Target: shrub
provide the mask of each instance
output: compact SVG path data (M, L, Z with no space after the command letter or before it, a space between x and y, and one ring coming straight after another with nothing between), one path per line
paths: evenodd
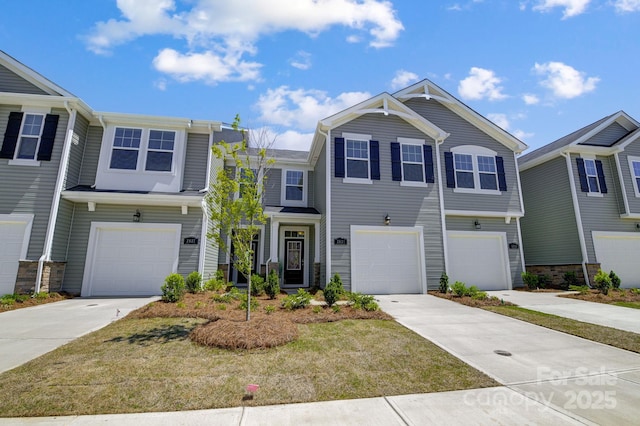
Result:
M613 270L611 271L610 271L609 275L611 282L612 288L617 289L619 289L621 284L621 280Z
M50 296L50 294L46 292L38 292L40 293L35 293L34 296L37 300L44 300L49 298Z
M339 305L335 305L331 307L332 311L335 313L339 313L341 309L341 306Z
M303 289L299 288L297 293L289 295L282 301L282 306L286 309L291 310L304 308L310 304L312 297L312 295Z
M595 288L599 290L602 294L607 295L609 290L612 285L612 281L609 275L602 270L598 270L598 271L594 278Z
M236 287L232 286L228 292L221 294L215 294L210 298L214 301L220 303L230 303L234 300L238 300L242 297L243 293Z
M195 309L199 309L205 307L206 305L206 304L200 301L197 301L194 306Z
M262 276L257 274L253 274L251 277L251 295L254 296L259 296L264 293L264 284L265 280Z
M268 313L268 315L276 311L276 307L272 305L268 305L264 308L267 315Z
M569 285L569 290L573 291L577 291L582 295L584 295L588 293L589 291L589 287L585 285L571 285L570 287Z
M552 277L546 274L540 274L542 275L538 275L538 287L541 288L546 288L550 286L552 282Z
M452 291L455 296L460 297L464 296L468 290L463 282L457 281L452 285Z
M640 288L633 288L629 290L632 294L636 295L640 295Z
M247 293L242 293L240 297L240 303L238 307L238 309L245 310L246 312L247 306ZM258 301L254 298L250 298L250 309L251 311L255 311L259 306L259 305Z
M204 284L204 289L208 291L220 291L226 288L227 284L226 280L224 278L224 271L219 268L216 272L214 277L208 279Z
M577 286L579 285L577 276L576 272L572 271L568 271L564 273L563 278L563 282L561 286L562 290L568 290L572 286Z
M185 283L184 279L181 275L176 273L172 273L165 278L165 283L161 286L162 296L162 300L166 302L176 302L182 299L185 291Z
M471 295L472 299L477 300L484 300L488 299L488 296L486 292L485 291L481 291L476 288L474 292Z
M227 309L227 305L223 304L220 304L216 306L216 309L221 310L225 310Z
M447 293L449 285L449 279L446 273L447 272L442 272L439 282L439 292L442 293Z
M538 286L538 281L539 279L537 275L525 271L520 274L523 280L523 281L529 290L535 290Z
M267 277L266 283L264 285L264 290L267 295L270 299L275 299L277 295L278 295L280 291L279 282L278 276L275 270L271 270Z
M318 314L323 311L321 306L314 306L313 310L312 308L313 313Z
M344 290L342 282L340 276L336 273L325 287L323 291L323 295L326 302L328 306L333 306L338 299L344 294Z
M196 293L202 291L202 275L197 271L192 271L187 277L185 281L186 288L188 292L192 293Z
M349 293L349 299L352 303L352 307L355 309L362 309L366 311L378 311L379 307L375 300L373 296L360 293L356 291L356 293Z

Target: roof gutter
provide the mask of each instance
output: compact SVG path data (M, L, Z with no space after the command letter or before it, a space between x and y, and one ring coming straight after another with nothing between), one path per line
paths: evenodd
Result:
M54 234L57 221L61 196L67 171L70 149L72 143L77 112L77 110L69 108L69 103L65 99L64 105L69 115L65 139L61 155L60 163L58 169L58 173L51 206L48 225L46 230L44 247L42 256L39 258L34 293L35 294L40 293L43 272L44 262L50 261Z

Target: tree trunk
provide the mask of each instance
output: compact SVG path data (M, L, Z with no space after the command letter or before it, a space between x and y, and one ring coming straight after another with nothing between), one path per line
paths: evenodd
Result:
M247 279L247 300L246 321L250 321L251 303L251 275L249 272Z

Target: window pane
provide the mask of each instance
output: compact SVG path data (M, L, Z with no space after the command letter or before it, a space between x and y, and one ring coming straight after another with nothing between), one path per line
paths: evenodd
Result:
M21 137L20 144L17 157L19 159L34 159L38 142L38 138L30 137Z
M487 189L496 190L498 189L497 184L497 178L495 174L480 173L479 178L480 176L480 181L481 189Z
M599 192L598 181L597 177L591 176L589 176L588 179L589 188L590 192Z
M174 147L175 136L175 132L171 131L165 131L151 130L149 136L149 149L157 149L173 151Z
M403 168L404 175L403 177L405 181L424 182L423 171L423 166L420 164L412 164L404 163Z
M295 186L287 186L286 189L286 200L298 201L302 201L303 199L303 190L301 187Z
M36 136L40 136L43 117L42 115L25 114L24 122L22 131L22 135Z
M463 154L455 154L455 168L456 170L460 170L473 171L473 166L472 157L471 155Z
M640 191L640 177L638 178L636 178L636 182L639 193Z
M286 184L289 185L293 185L302 186L303 184L303 172L299 171L287 171L286 180Z
M464 188L474 188L474 182L473 173L469 172L463 172L457 171L456 174L456 183L457 187Z
M402 160L405 162L415 162L422 163L422 147L417 145L402 145Z
M140 144L141 134L141 129L136 129L116 128L114 139L114 147L118 147L139 148Z
M597 176L597 173L594 160L585 160L585 162L584 162L587 175Z
M633 161L635 162L631 163L633 164L633 168L634 174L636 177L640 177L640 162Z
M171 171L172 159L173 154L171 152L167 152L149 151L147 154L146 166L146 170L151 171Z
M347 140L347 158L357 158L368 159L368 141L363 141Z
M478 156L478 167L480 172L489 172L494 173L496 172L495 159L494 157L482 156Z
M135 170L137 166L138 150L128 150L114 149L112 153L110 168L114 169L118 169Z
M362 178L369 178L368 171L368 161L356 160L347 160L347 177Z

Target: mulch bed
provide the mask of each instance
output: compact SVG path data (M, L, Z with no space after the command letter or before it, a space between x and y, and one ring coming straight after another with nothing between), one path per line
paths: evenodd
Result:
M504 300L496 297L489 297L485 299L474 299L470 297L466 296L457 296L451 293L441 293L438 291L429 291L428 293L431 295L456 302L468 306L475 307L494 306L498 306L513 305L513 303Z
M591 289L585 294L573 293L560 296L570 298L588 301L602 303L625 302L636 302L640 303L640 293L634 293L628 289L613 290L609 290L608 295L603 295L600 291Z
M57 302L74 297L72 295L55 293L50 293L47 298L37 298L29 297L25 300L17 300L12 303L14 304L4 304L0 303L0 312L8 311L40 305L50 303Z

